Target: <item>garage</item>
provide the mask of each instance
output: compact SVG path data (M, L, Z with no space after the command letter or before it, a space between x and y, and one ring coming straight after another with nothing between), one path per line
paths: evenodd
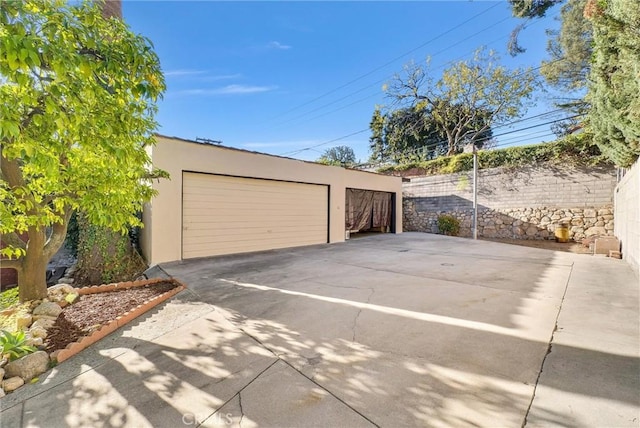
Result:
M171 178L155 180L151 183L155 196L145 206L142 214L144 226L140 235L140 244L143 256L150 265L181 260L341 242L348 238L346 231L355 229L397 233L402 233L402 178L261 153L209 143L156 135L156 144L148 150L153 166L166 172ZM354 193L362 193L364 199L354 198ZM345 228L345 220L352 223Z
M390 192L370 191L372 190L347 188L345 202L345 228L348 236L354 233L365 232L378 232L380 233L391 232L395 233L395 225L393 219L395 211L395 195Z
M189 172L183 172L183 221L182 255L183 259L319 244L328 242L328 186L323 185Z

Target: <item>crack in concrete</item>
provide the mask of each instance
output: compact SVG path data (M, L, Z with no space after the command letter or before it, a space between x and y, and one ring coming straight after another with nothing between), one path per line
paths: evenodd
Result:
M361 314L364 308L360 308L357 313L355 317L353 322L352 333L352 342L356 342L356 332L358 319ZM369 287L370 293L368 297L367 296L366 304L370 303L371 299L375 292L374 288Z
M228 404L237 396L238 396L241 414L240 425L244 416L244 412L241 401L241 392L243 391L257 379L279 361L276 359L263 370L261 371L252 379L245 385L234 395L225 402L218 408L217 408L207 420L217 413L221 409ZM197 428L201 427L202 423L197 426Z
M554 328L551 335L546 353L542 360L539 372L535 382L530 402L525 413L521 428L524 428L527 424L527 420L533 404L535 397L540 378L543 372L545 362L552 350L553 341L555 336L555 334L558 329L558 321L562 308L567 292L570 281L571 275L573 271L574 264L572 262L571 266L565 287L565 289L561 299L555 321Z
M239 405L240 413L240 419L238 423L239 427L242 428L242 423L244 416L244 412L242 404L241 391L239 391L238 394Z

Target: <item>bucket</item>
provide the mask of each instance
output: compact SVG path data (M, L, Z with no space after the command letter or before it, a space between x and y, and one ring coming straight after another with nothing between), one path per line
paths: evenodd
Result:
M557 226L555 230L555 234L556 242L563 243L567 243L569 240L569 228L568 224L564 223L561 223L561 224Z

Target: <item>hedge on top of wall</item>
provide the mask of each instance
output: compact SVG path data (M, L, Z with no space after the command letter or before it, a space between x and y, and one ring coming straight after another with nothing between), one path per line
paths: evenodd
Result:
M489 150L479 150L478 155L479 168L483 169L499 167L518 167L543 163L550 163L590 166L611 164L593 143L591 135L586 133L571 135L552 142L526 146L511 147L503 149ZM421 161L383 167L377 171L381 173L401 175L410 171L412 175L430 175L447 174L468 171L473 169L473 156L470 152L426 161Z

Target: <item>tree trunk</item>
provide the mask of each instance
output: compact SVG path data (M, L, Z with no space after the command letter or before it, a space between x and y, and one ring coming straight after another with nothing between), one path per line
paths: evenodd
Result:
M21 261L21 267L18 271L18 276L19 298L21 302L42 299L47 297L46 271L48 260L44 253L45 237L45 231L42 229L30 228L28 233L29 239L27 246L26 254Z
M448 149L447 156L452 156L456 154L456 142L454 138L453 137L449 137L448 140Z

